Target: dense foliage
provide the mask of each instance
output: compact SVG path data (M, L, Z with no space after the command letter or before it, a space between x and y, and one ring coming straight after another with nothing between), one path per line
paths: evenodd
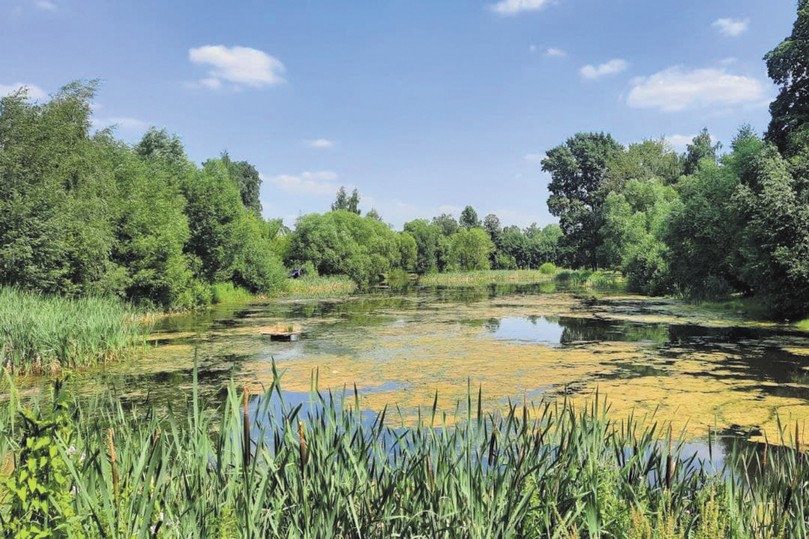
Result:
M258 189L260 180L254 168L246 162L232 162L228 156L208 161L200 169L188 160L179 139L161 130L150 130L134 148L115 141L107 130L91 134L91 103L96 85L75 83L64 88L47 103L30 103L23 91L4 98L0 102L0 283L46 292L70 295L105 295L121 297L151 307L184 308L211 301L211 283L229 282L260 294L278 290L286 273L272 247L274 236L259 215Z
M624 148L604 133L579 133L548 152L541 167L551 174L549 210L559 217L563 235L559 243L561 259L570 266L620 269L626 276L629 289L650 294L676 293L694 299L722 298L735 293L756 297L771 316L794 319L809 313L809 150L807 72L806 38L809 33L809 2L801 0L793 33L765 57L770 75L781 90L771 107L772 119L764 140L749 126L742 126L725 154L720 155L721 146L703 129L680 156L663 141L647 141Z

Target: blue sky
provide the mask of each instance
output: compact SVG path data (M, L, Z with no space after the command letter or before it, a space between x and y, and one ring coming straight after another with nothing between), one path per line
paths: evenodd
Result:
M494 211L504 224L554 223L546 207L548 176L539 170L542 153L579 131L608 131L624 144L664 136L678 149L703 126L725 144L743 122L762 132L768 123L768 103L776 94L761 57L790 33L795 14L795 0L534 0L444 1L410 0L331 2L309 0L206 2L193 1L0 0L0 94L25 83L33 97L42 100L72 79L102 79L95 109L96 126L116 124L118 137L134 143L151 124L181 135L190 157L198 163L227 149L233 158L254 163L263 176L262 199L267 217L282 217L291 225L299 214L327 210L339 185L360 190L363 210L374 207L397 228L407 221L473 205L481 216Z

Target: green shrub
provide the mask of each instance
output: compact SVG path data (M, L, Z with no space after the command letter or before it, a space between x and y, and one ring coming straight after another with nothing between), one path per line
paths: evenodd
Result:
M541 273L549 275L557 272L557 268L556 265L550 262L546 262L541 264L538 269Z

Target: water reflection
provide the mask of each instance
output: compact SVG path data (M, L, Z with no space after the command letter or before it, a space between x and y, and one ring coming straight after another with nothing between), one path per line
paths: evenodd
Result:
M350 298L313 301L270 301L247 305L218 306L210 310L162 319L145 355L132 362L113 363L79 376L73 384L86 395L110 389L133 402L169 403L189 397L196 351L202 395L213 405L230 381L259 390L271 381L273 360L284 374L283 385L292 393L306 393L316 371L322 387L340 388L358 383L364 405L373 411L395 402L406 415L431 404L437 390L441 396L440 409L452 410L458 400L464 400L468 382L482 385L492 407L512 399L537 400L562 394L587 397L598 386L608 393L622 419L635 408L649 414L662 403L661 421L693 419L688 433L704 434L709 426L750 432L772 419L778 409L809 420L809 336L782 328L745 327L737 321L712 320L709 324L689 322L687 311L676 311L677 302L615 297L593 302L591 297L544 290L538 285L509 285L477 288L412 289L406 293L379 291ZM303 337L295 343L272 342L264 334L268 328L294 325Z

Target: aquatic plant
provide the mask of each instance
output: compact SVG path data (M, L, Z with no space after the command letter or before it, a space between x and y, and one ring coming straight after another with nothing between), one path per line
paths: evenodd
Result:
M349 277L341 275L331 276L305 275L301 278L288 280L285 291L280 294L281 297L315 299L348 296L357 290L357 285Z
M194 387L185 412L129 409L113 397L70 408L69 436L56 432L50 441L70 479L71 511L49 513L52 525L79 525L84 536L343 537L599 537L806 537L809 470L797 435L780 429L782 447L763 446L761 452L737 445L727 454L722 469L685 453L670 431L656 424L641 424L632 416L615 421L604 399L596 395L589 405L576 407L567 399L510 405L506 414L485 414L480 393L469 388L466 399L447 415L434 406L422 411L416 426L402 427L391 408L369 417L360 406L358 393L317 392L317 374L308 406L286 402L278 371L266 393L252 396L230 384L216 413L209 413ZM3 484L9 486L30 463L25 448L32 434L11 422L20 405L15 403L0 410L0 439L14 440L0 448L13 454L16 468ZM0 490L0 522L7 522L14 513ZM78 524L70 514L86 515Z
M75 299L29 292L10 287L2 287L0 291L0 364L15 372L31 372L35 373L52 372L91 365L120 357L141 341L149 329L130 307L117 299L89 297Z
M478 271L462 271L428 274L420 277L419 284L423 286L451 287L456 286L466 287L477 286L488 286L494 284L527 284L547 282L553 279L553 275L544 272L540 270L482 270Z
M236 286L230 282L226 282L222 283L216 283L211 286L212 304L231 303L249 301L255 297L246 289Z

